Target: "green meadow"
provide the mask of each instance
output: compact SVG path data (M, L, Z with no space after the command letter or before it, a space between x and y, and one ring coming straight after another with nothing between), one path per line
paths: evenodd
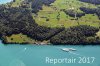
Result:
M97 27L99 27L100 21L98 18L98 16L94 14L86 14L86 15L81 17L77 20L76 21L74 17L70 17L69 15L65 14L66 13L62 10L74 10L74 11L79 13L83 13L84 12L79 9L79 8L83 6L89 8L97 8L99 6L100 6L100 5L95 5L93 4L81 2L78 0L56 0L54 3L50 4L50 6L43 5L42 8L43 9L38 11L40 12L36 13L39 15L32 14L33 18L34 20L35 18L36 23L42 26L53 27L62 27L63 26L67 28L71 26L77 26L79 21L80 26L81 25L89 25ZM23 3L23 0L22 0L16 0L16 1L12 3L12 7L19 7L22 1Z

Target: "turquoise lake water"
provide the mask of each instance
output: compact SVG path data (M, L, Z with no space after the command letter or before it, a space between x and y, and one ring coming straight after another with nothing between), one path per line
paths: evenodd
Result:
M14 0L0 0L0 4L2 4L13 1Z
M100 46L62 46L64 45L60 46L44 45L38 46L40 45L8 45L0 44L0 66L100 66ZM95 57L95 59L93 63L70 63L71 64L65 63L59 63L55 64L51 63L46 63L46 57L58 59L65 58L70 58L74 57L72 58L85 57ZM60 49L64 47L65 48L73 48L77 49L77 51L69 52L65 52ZM78 59L77 59L78 61L80 60ZM91 59L90 61L92 61Z

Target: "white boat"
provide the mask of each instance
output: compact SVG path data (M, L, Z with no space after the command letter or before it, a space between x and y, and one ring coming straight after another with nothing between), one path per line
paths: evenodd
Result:
M71 51L67 48L62 48L61 50L68 52Z
M73 48L69 48L70 51L75 51L77 50Z
M71 51L76 51L76 49L72 48L62 48L61 50L68 52Z

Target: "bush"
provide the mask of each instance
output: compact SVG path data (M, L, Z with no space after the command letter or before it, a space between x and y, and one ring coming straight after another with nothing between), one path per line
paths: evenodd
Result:
M81 0L79 1L90 3L99 5L100 4L100 0Z
M87 14L96 14L99 18L100 20L100 8L92 8L80 7L80 11L81 10Z
M76 14L76 17L80 18L80 17L85 16L85 13L81 13L77 12L75 13L73 10L68 10L64 11L65 13L72 17L75 17L75 14Z

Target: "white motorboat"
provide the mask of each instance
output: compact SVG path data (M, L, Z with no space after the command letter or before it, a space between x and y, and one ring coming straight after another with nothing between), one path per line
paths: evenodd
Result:
M67 48L62 48L61 50L68 52L71 51Z
M70 51L75 51L77 50L73 48L69 48Z
M71 51L76 51L76 49L72 48L62 48L61 50L68 52Z

